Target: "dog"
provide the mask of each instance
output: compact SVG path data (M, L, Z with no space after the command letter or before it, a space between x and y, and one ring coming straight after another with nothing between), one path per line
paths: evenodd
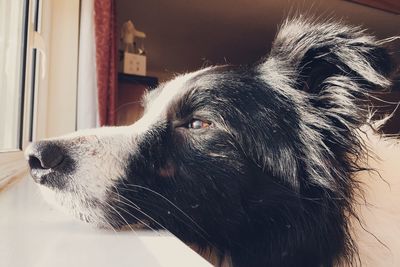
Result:
M86 221L105 228L142 227L154 230L166 229L188 244L193 244L203 254L210 252L216 259L215 264L236 267L269 266L299 267L364 266L399 266L399 259L394 248L400 248L398 239L400 220L396 214L398 179L380 167L387 162L377 159L379 148L399 152L398 147L387 147L397 141L379 137L377 122L371 116L369 100L373 93L388 90L391 85L390 77L395 68L385 44L391 40L378 40L361 29L332 21L317 21L299 16L285 21L278 32L268 56L251 66L214 66L178 76L147 93L143 100L144 116L131 126L111 127L80 131L64 136L32 143L26 152L33 178L49 200Z

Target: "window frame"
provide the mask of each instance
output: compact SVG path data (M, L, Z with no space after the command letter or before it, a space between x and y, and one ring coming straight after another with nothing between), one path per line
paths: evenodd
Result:
M0 183L4 182L8 177L13 175L8 170L14 166L21 165L21 161L23 160L23 150L27 145L26 132L31 123L27 119L27 112L29 109L29 105L30 93L28 89L28 77L30 77L29 68L31 58L29 54L31 43L31 33L30 26L32 19L32 6L34 2L40 0L24 0L23 7L23 14L24 18L21 35L22 35L22 39L20 75L20 86L18 89L21 95L19 106L18 138L17 147L16 149L8 149L0 152Z
M59 1L55 0L25 0L24 14L27 14L24 30L24 52L25 58L21 76L21 87L23 91L21 108L20 135L19 149L14 150L0 151L0 187L10 179L27 167L25 162L23 150L33 141L70 132L76 130L76 104L78 68L80 0ZM63 36L67 36L66 40L60 41L56 33L63 32ZM63 103L63 109L60 113L58 106ZM58 123L58 121L69 122L65 125ZM60 51L70 51L67 56Z

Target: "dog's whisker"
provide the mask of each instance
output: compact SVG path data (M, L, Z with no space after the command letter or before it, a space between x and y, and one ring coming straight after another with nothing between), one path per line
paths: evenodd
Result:
M133 205L133 208L138 209L136 210L141 211L140 207L135 203L129 199L125 197L119 193L111 192L113 195L117 195L118 197L117 201L118 201L125 204L126 204L125 200L126 201L132 205ZM119 199L121 198L125 199L123 200Z
M136 232L130 225L122 215L111 205L106 202L104 202L107 206L113 210L125 223L130 229L133 233L137 234Z
M175 204L167 198L161 194L147 187L133 184L128 184L126 185L145 190L154 194L164 200L171 205L176 209L185 217L198 228L206 235L208 235L206 231L200 226L185 212L181 209ZM128 188L121 188L123 190L132 191L136 192L135 191Z
M195 233L201 237L204 240L212 247L213 247L213 244L201 233L196 229L198 228L193 227L193 225L188 222L184 218L180 212L179 213L171 212L170 215L177 219L180 223L182 223L189 228ZM148 201L144 201L143 199L134 197L135 196L131 196L134 200L140 202L140 205L143 207L149 207L155 211L164 212L164 210L159 206L154 203L152 203ZM132 190L127 190L130 191L134 191Z
M159 193L146 187L141 186L132 184L126 184L126 186L130 186L146 190L160 197L169 204L177 210L178 210L180 214L190 221L191 224L187 224L186 220L182 220L180 221L186 225L186 226L190 228L204 240L212 247L214 247L213 243L209 241L208 237L208 233L194 221L191 217L172 202ZM128 188L121 188L119 189L133 192L137 192L137 190L133 190ZM192 223L198 230L194 229L192 225L191 225ZM170 213L174 216L176 216L175 213ZM216 247L215 250L219 250ZM180 217L176 217L177 219ZM197 231L200 230L201 232Z
M119 206L117 206L117 209L119 209L124 212L128 214L129 216L133 216L132 217L143 225L145 226L152 231L158 234L160 234L157 231L148 224L142 220L137 217L127 210Z
M99 223L105 224L109 226L109 230L110 229L115 233L113 234L118 235L118 233L114 227L110 222L105 219L104 219Z
M116 200L120 203L124 205L128 206L134 209L138 212L142 214L151 220L164 230L169 231L164 226L152 217L140 209L138 205L137 205L133 202L125 197L121 195L119 197L123 198L125 200L117 199L113 199Z

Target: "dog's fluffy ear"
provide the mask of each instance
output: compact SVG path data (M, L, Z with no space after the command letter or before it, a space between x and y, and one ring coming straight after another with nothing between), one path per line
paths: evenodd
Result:
M258 67L259 74L268 87L281 96L286 105L291 105L298 116L300 125L297 130L298 136L297 149L303 152L306 156L298 156L297 159L306 158L304 162L298 163L313 183L326 188L346 188L346 185L340 185L347 173L361 169L347 157L358 158L365 150L359 139L357 130L368 121L368 106L367 101L370 91L380 88L384 89L389 87L391 83L388 78L393 68L388 51L382 46L386 41L379 41L368 35L358 27L352 27L330 21L324 22L317 22L299 17L294 19L287 20L280 29L273 44L270 55ZM343 173L333 175L326 166L339 166ZM262 162L267 157L260 153L257 158ZM346 196L347 192L339 192L342 198Z
M283 24L276 37L271 52L270 57L286 65L288 70L292 70L297 88L314 94L318 94L325 88L331 77L336 77L341 76L356 84L363 89L369 89L379 87L383 88L387 87L391 84L386 78L392 70L393 66L389 53L382 45L385 41L378 41L373 37L366 34L363 30L358 27L351 27L343 24L331 22L315 22L299 17L299 18L288 20Z

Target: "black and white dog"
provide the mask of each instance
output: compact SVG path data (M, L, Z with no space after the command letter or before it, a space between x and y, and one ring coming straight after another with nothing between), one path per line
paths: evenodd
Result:
M58 138L35 142L26 151L32 176L46 194L52 196L56 202L85 220L106 227L119 228L128 225L140 225L152 229L167 229L188 244L195 244L201 251L212 250L222 263L237 267L268 266L307 267L360 265L378 266L378 260L387 261L380 266L392 266L388 256L379 256L378 247L393 255L391 234L396 235L400 229L391 231L387 238L380 235L380 229L389 229L390 222L376 230L362 230L365 220L361 201L369 204L368 193L364 186L370 169L374 169L368 143L372 143L366 132L373 132L375 126L369 117L368 102L370 92L389 88L391 83L389 77L394 67L388 52L382 45L389 40L379 41L358 28L331 22L315 22L300 17L285 21L276 37L269 55L254 66L215 66L179 76L147 94L144 100L145 112L142 118L133 125L125 127L110 127L78 132ZM387 180L374 177L375 188L385 188ZM368 248L363 247L363 239L375 253L366 258ZM394 216L392 221L399 223L399 219ZM364 239L364 235L378 238Z

